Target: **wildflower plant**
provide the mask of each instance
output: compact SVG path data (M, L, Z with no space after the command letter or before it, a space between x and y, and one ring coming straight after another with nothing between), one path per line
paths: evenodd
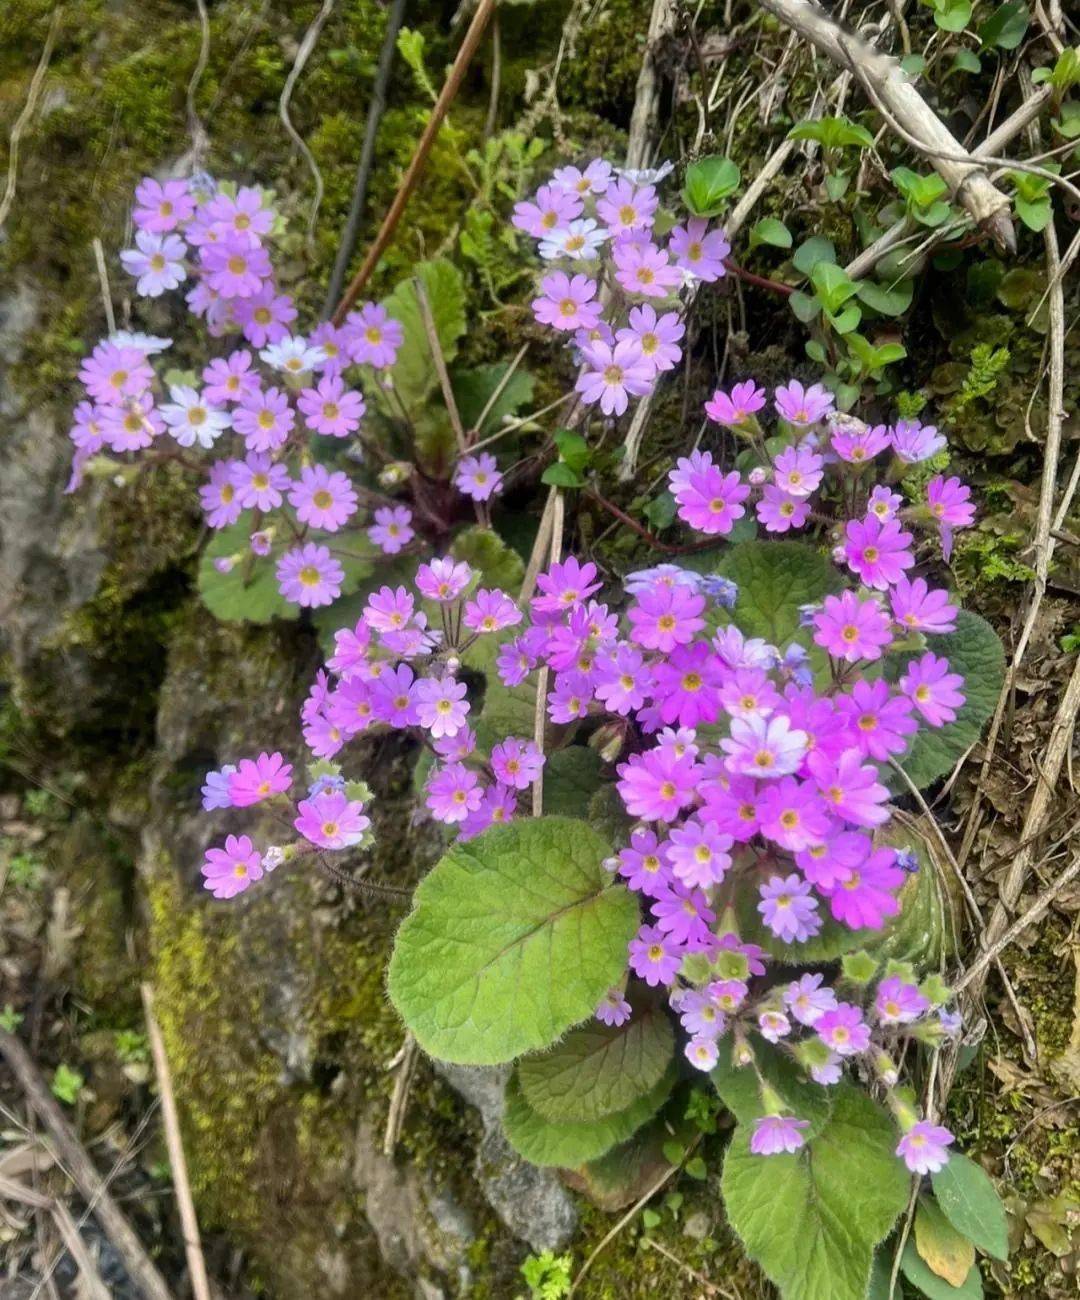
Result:
M707 1079L737 1120L721 1179L728 1216L750 1252L789 1297L865 1297L877 1248L909 1203L912 1178L933 1180L921 1203L991 1254L1003 1252L999 1207L985 1176L952 1150L953 1134L917 1105L909 1063L962 1031L943 977L942 892L918 821L899 802L947 773L978 736L1001 687L1002 651L994 632L935 581L975 508L959 477L910 473L946 447L936 428L907 419L873 423L841 409L828 384L794 377L770 390L748 377L706 401L711 445L678 457L667 478L678 519L696 535L680 561L603 577L592 559L554 551L534 577L496 533L435 508L429 486L379 505L353 464L317 453L363 428L366 403L353 379L358 366L386 410L400 389L393 368L410 330L379 305L300 337L263 256L276 222L262 193L195 184L145 182L138 195L136 248L123 259L149 296L192 282L187 301L214 337L239 328L250 347L225 349L195 381L157 379L144 337L113 337L86 363L76 459L161 445L205 449L203 503L211 529L238 528L244 554L216 551L217 571L272 563L278 599L317 611L351 590L349 620L332 607L332 648L301 709L306 771L276 752L240 758L205 776L207 811L268 805L285 829L274 844L232 834L205 854L203 882L217 899L236 898L281 867L338 860L372 845L371 792L352 768L350 742L377 728L415 737L422 807L446 834L447 853L418 886L389 963L389 996L422 1048L448 1063L512 1064L503 1123L511 1145L536 1164L579 1168L640 1140L686 1104L687 1081ZM569 350L577 424L556 439L571 480L587 469L589 421L617 421L680 361L685 291L720 280L731 248L715 217L729 191L730 167L699 168L685 218L662 209L659 174L622 173L600 160L558 170L512 217L544 262L531 312ZM481 447L442 460L440 489L482 520L514 468ZM384 582L370 564L375 550L395 558Z

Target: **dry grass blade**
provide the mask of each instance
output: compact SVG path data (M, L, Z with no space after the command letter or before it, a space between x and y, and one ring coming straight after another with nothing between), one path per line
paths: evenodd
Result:
M2 230L12 207L17 190L18 162L21 138L33 116L50 62L63 8L58 6L54 11L41 56L30 83L26 100L10 132L9 140L7 177L3 195L0 199L0 230Z

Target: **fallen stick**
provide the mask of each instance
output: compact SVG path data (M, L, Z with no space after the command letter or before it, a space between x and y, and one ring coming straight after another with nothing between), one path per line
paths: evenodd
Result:
M0 1175L0 1198L48 1212L52 1215L57 1230L66 1248L79 1270L86 1300L110 1300L109 1295L86 1245L67 1207L61 1200L27 1186L19 1180Z
M0 1030L0 1053L20 1084L30 1105L48 1131L60 1163L76 1185L84 1199L92 1206L95 1218L119 1254L134 1284L140 1288L147 1300L173 1300L172 1293L123 1213L105 1188L103 1180L64 1115L26 1049L18 1038L4 1030Z
M798 32L841 67L854 69L872 97L880 101L879 109L892 116L949 186L950 190L980 229L985 229L1001 247L1015 252L1016 239L1011 217L1011 199L991 182L981 163L970 155L942 122L903 73L900 63L853 33L843 30L827 13L804 0L761 0L761 7Z
M212 1300L196 1213L192 1196L170 1068L163 1038L154 1011L153 991L149 983L142 983L141 994L149 1041L161 1100L163 1125L181 1224L192 1292L195 1300Z
M344 294L331 319L335 325L341 325L349 311L357 300L389 243L425 167L430 152L451 104L454 99L495 7L496 0L481 0L478 7L399 187L381 226L360 267Z

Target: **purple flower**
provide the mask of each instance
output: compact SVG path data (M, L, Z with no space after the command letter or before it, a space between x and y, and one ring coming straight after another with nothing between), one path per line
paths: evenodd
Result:
M252 369L252 354L244 348L232 352L228 357L214 359L203 370L202 377L206 386L204 395L207 401L214 404L238 401L257 392L259 388L259 374Z
M297 313L291 296L277 293L272 283L267 281L257 292L246 298L232 300L230 304L231 315L240 326L245 340L254 346L260 348L282 341L289 336L289 325L296 319Z
M854 592L847 590L838 595L826 596L821 611L814 616L814 641L834 656L852 662L862 659L873 660L880 658L883 650L893 639L889 620L883 613L876 601L872 599L861 600Z
M590 329L599 323L601 307L597 297L597 282L584 274L576 274L572 278L563 272L554 272L541 280L541 296L532 301L532 310L537 321L561 331L573 331L581 328Z
M349 313L340 334L350 358L357 364L369 364L378 370L394 365L398 351L404 340L404 329L400 322L390 316L384 306L370 302L362 305L358 311Z
M708 906L705 895L702 891L689 889L673 883L666 892L651 902L651 910L658 927L681 945L693 950L700 950L711 945L711 935L708 927L715 921L716 915Z
M294 827L305 839L319 847L330 850L341 850L359 843L370 826L370 820L363 812L363 802L350 800L343 791L328 790L308 799L300 801L297 806L298 815L293 822Z
M821 384L813 384L807 389L797 380L791 380L788 385L777 387L774 394L774 404L779 415L789 423L799 427L808 427L821 421L835 409L834 397Z
M948 660L928 652L919 658L909 661L906 671L899 681L899 686L925 720L934 728L955 721L958 709L964 704L965 696L961 688L965 680L958 674L950 673Z
M420 678L415 685L415 698L420 726L429 731L433 738L452 737L465 726L470 706L466 698L466 685L448 676L441 679Z
M830 987L823 987L824 976L820 974L806 974L786 987L783 994L784 1001L792 1016L802 1025L813 1026L824 1012L834 1009L837 1005L836 995Z
M651 226L658 204L655 188L650 185L636 186L630 179L620 179L609 184L603 195L597 202L597 215L614 234L646 229Z
M883 979L878 986L875 998L875 1007L880 1023L887 1025L911 1023L927 1013L930 1007L929 999L920 993L917 987L894 975Z
M596 581L597 569L590 561L582 565L575 557L569 556L564 562L553 562L548 571L538 575L537 587L541 595L534 597L530 606L534 615L544 615L543 619L537 617L536 622L551 621L547 616L559 616L569 611L600 589L601 584Z
M599 404L604 415L619 416L627 410L629 396L642 396L652 388L655 375L655 366L645 356L639 344L628 340L611 345L598 341L583 351L583 372L577 380L576 388L587 405Z
M152 397L148 392L139 397L127 399L122 406L110 406L102 408L102 430L105 441L109 447L118 452L141 450L151 445L153 438L164 432L165 423L154 406Z
M886 762L892 756L902 753L907 748L908 738L917 731L918 725L912 715L912 702L901 695L893 695L887 683L880 680L874 682L856 681L848 694L838 696L836 700L837 711L847 724L853 743L866 755L880 762Z
M718 1048L713 1038L699 1036L689 1040L684 1048L684 1052L689 1062L699 1070L708 1071L715 1067L718 1057Z
M229 899L245 891L250 884L262 878L261 856L247 836L228 835L224 848L211 848L207 850L201 872L204 878L204 887L211 891L215 898Z
M758 1016L758 1029L761 1036L771 1043L775 1043L788 1036L791 1031L791 1026L787 1017L781 1012L774 1010L764 1010Z
M937 634L955 630L957 608L949 603L948 593L941 589L930 589L924 579L918 578L910 581L905 577L898 580L890 592L890 600L895 621L906 629Z
M891 520L883 523L872 515L863 520L852 520L847 523L845 532L846 540L844 550L846 562L866 586L883 591L904 576L904 571L914 565L914 556L908 548L913 539L911 534L902 530L898 522Z
M810 783L804 783L791 776L786 776L771 784L757 800L757 813L760 831L764 837L790 852L798 852L824 840L830 830L830 819L822 798Z
M918 1121L904 1134L897 1145L896 1154L902 1157L909 1171L921 1175L938 1172L948 1163L949 1155L947 1148L955 1139L947 1128L925 1121Z
M682 585L641 592L635 604L630 606L628 616L631 626L631 639L646 648L669 654L676 646L689 643L705 624L700 616L705 607L705 598L695 590Z
M623 1025L631 1018L631 1006L620 989L610 988L597 1008L595 1014L595 1018L605 1025L616 1027Z
M448 602L457 599L467 587L472 577L472 571L468 563L456 561L449 557L437 557L429 562L419 565L415 579L417 588L425 598L441 602Z
M474 812L480 807L482 795L477 774L458 762L452 762L434 770L426 785L426 804L435 819L444 823L451 824L464 821L468 814Z
M827 809L833 816L849 823L864 827L883 825L889 818L889 790L877 780L877 768L862 762L863 756L859 749L845 749L836 761L821 753L811 753L807 760L807 766Z
M292 777L292 766L284 762L283 756L278 752L271 754L262 751L256 760L243 759L229 776L228 791L230 801L234 807L245 807L261 802L289 789Z
M753 1154L766 1156L782 1153L795 1153L806 1143L802 1131L809 1127L809 1121L799 1119L791 1115L769 1114L760 1117L755 1120L753 1133L750 1140L750 1149Z
M756 506L756 514L759 521L770 533L783 534L794 528L802 528L811 513L808 502L804 499L790 495L775 485L766 485Z
M265 249L258 246L248 246L233 240L201 245L200 255L208 287L224 298L245 298L255 295L272 273L269 257Z
M708 230L707 218L691 218L685 226L675 227L670 236L669 249L678 267L691 278L711 283L725 275L726 271L724 261L731 251L731 245L722 229Z
M629 945L629 964L634 973L652 987L661 984L672 984L681 965L682 950L672 938L656 927L643 926Z
M895 518L903 505L903 497L899 494L892 491L886 486L880 485L873 488L867 501L867 513L874 516L883 522Z
M733 862L729 851L734 845L733 837L723 832L715 822L691 818L682 826L671 831L667 849L672 873L683 885L708 887L720 883Z
M656 835L649 831L637 831L632 834L630 845L619 852L619 873L626 881L629 888L647 896L658 897L666 891L670 877L667 845L659 843Z
M480 634L497 632L506 627L515 625L522 621L522 614L512 599L499 589L481 589L476 592L474 597L465 604L463 619L464 626Z
M765 404L766 397L764 388L760 387L752 379L734 385L729 395L721 390L716 390L711 400L705 403L706 414L715 422L730 427L737 427L746 423L753 413L761 409Z
M725 1017L714 999L707 990L686 990L678 1004L681 1025L687 1033L693 1037L716 1039L725 1029Z
M582 200L579 194L560 185L552 184L539 187L534 202L524 201L516 203L510 223L535 238L540 238L566 226L582 214Z
M272 463L268 454L250 453L243 462L232 462L231 476L237 499L243 508L255 508L264 512L281 506L290 484L288 470L281 463Z
M669 264L668 254L650 242L639 242L635 240L624 240L615 243L612 255L616 271L615 275L618 282L627 293L652 297L665 297L681 284L682 272L676 267Z
M947 440L939 434L935 426L923 426L917 421L908 421L898 420L893 428L889 431L893 450L899 459L909 465L927 460L947 446Z
M229 779L237 770L235 765L226 764L219 770L207 772L201 792L203 809L207 811L234 806L229 789Z
M799 498L807 497L818 488L822 480L824 458L806 445L785 447L775 458L773 463L774 479L776 486L789 496Z
M386 554L393 555L401 551L416 534L412 526L412 512L406 506L378 508L374 513L375 525L367 530L368 539Z
M509 737L491 749L491 766L497 780L507 786L520 790L528 788L540 775L545 763L545 758L533 741Z
M205 512L208 526L214 529L220 529L237 521L243 508L234 485L234 473L238 463L229 461L217 461L210 467L209 482L199 489L200 503Z
M947 562L950 557L952 548L952 532L954 528L970 526L974 519L975 509L970 500L970 488L955 477L945 478L939 474L927 484L927 497L930 514L938 522L944 558Z
M889 430L883 425L869 427L856 420L842 420L838 418L830 430L830 439L833 450L843 461L856 465L863 465L868 463L880 452L889 445Z
M880 929L887 917L896 915L899 911L899 904L895 896L904 880L904 872L895 865L895 851L889 848L881 848L873 851L858 865L850 869L848 876L837 883L829 895L830 909L834 917L852 929L868 928Z
M736 521L744 515L745 509L742 503L750 493L749 484L743 482L738 470L724 473L710 461L696 465L684 457L678 461L676 468L669 477L669 485L678 505L678 516L696 530L711 535L724 535L730 532Z
M454 477L454 483L459 491L477 501L485 501L503 490L503 477L497 466L496 458L488 453L482 452L478 455L463 456L457 467Z
M619 329L615 335L618 342L635 342L640 348L644 358L652 364L654 371L667 371L673 369L682 356L682 350L677 343L685 335L685 327L676 312L668 312L659 317L651 304L644 304L630 309L627 327Z
M307 608L314 608L330 604L340 596L345 575L342 567L327 547L309 542L286 552L279 561L276 571L279 589L285 599Z
M557 674L554 688L547 697L549 715L554 722L561 724L568 724L586 716L592 693L588 676L578 671L570 671Z
M132 216L135 226L140 230L160 233L170 231L189 220L195 211L195 200L189 191L189 183L185 180L167 180L163 183L151 178L144 178L135 189L135 206Z
M870 1040L870 1030L863 1020L861 1010L853 1004L841 1002L817 1018L814 1028L819 1038L831 1049L843 1057L854 1055L866 1050Z
M187 249L183 240L175 234L160 234L146 230L137 230L135 236L136 248L121 251L120 258L126 271L137 278L136 291L142 297L158 297L168 290L175 288L188 277L184 259Z
M817 910L817 900L812 896L810 885L793 872L786 877L773 876L760 889L761 900L757 908L767 926L783 942L804 942L820 931L822 922Z
M289 502L295 509L299 521L330 532L337 532L355 512L358 506L358 500L348 475L341 471L329 471L324 465L316 464L301 468L299 479L292 484L289 494Z
M119 406L128 398L136 398L143 394L153 380L153 371L144 353L135 347L117 345L104 340L95 347L90 357L83 362L78 377L94 400L106 406Z
M721 740L720 747L727 755L725 765L731 774L751 776L761 779L774 779L792 774L800 767L807 750L807 733L791 727L788 719L783 714L767 719L756 715L746 718L737 718L732 721L729 736Z
M635 754L618 766L619 780L616 786L630 815L652 821L672 822L693 800L696 769L690 757L676 758L668 751L654 749L641 754Z
M366 409L363 397L355 391L346 389L343 380L338 375L329 375L321 378L316 386L303 389L298 396L297 405L310 429L322 435L343 438L357 431Z
M238 191L235 198L219 191L205 207L203 214L220 238L238 240L254 246L260 242L260 238L271 233L275 217L273 209L266 205L264 192L257 187L243 186Z

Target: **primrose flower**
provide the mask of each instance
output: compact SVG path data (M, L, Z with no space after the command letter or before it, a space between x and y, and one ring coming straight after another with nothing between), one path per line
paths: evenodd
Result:
M284 499L284 493L291 486L288 471L283 464L271 462L269 455L250 453L243 462L232 462L232 483L241 508L255 508L264 512L282 506Z
M220 191L205 205L205 216L222 239L230 238L256 246L263 237L271 233L275 217L273 209L266 205L266 195L259 187L241 186L234 198Z
M651 297L665 297L678 287L682 281L682 273L678 268L669 264L668 254L650 242L639 243L635 240L625 240L614 244L612 257L616 269L615 278L627 293Z
M647 184L639 187L631 180L624 178L610 183L597 204L597 215L614 235L651 228L658 203L658 199L654 187Z
M326 547L309 542L285 552L278 563L276 571L279 589L285 599L306 608L314 608L333 603L341 593L341 585L345 577L343 568Z
M718 1059L718 1049L714 1038L698 1036L690 1039L685 1046L684 1052L690 1063L700 1070L708 1071L714 1068Z
M895 894L904 881L904 872L895 865L896 852L889 848L873 850L861 863L849 868L846 877L838 881L829 893L829 905L833 916L851 929L880 929L888 917L895 916L900 910Z
M631 1006L624 996L622 991L616 988L608 990L595 1012L595 1018L605 1025L616 1027L623 1025L631 1018Z
M707 218L692 218L683 226L676 227L672 230L669 243L669 251L677 267L685 273L689 278L709 283L713 282L726 274L725 260L730 253L731 245L722 229L709 230Z
M536 193L535 200L518 202L514 208L511 224L534 238L543 238L567 226L582 214L582 200L579 194L560 185L553 184L541 186Z
M463 617L464 626L477 633L492 633L521 622L523 616L514 601L499 589L482 589L477 591L472 599L466 602Z
M337 532L357 510L358 501L349 476L341 471L330 471L323 465L317 464L301 468L300 478L291 485L289 499L300 522L331 532Z
M367 303L347 316L342 332L345 348L351 360L357 364L368 364L377 369L384 369L393 365L404 338L404 329L400 322L390 316L385 307L374 303Z
M507 786L520 790L527 789L540 775L546 760L533 741L509 737L504 741L492 747L491 754L491 765L497 781Z
M233 420L229 413L214 407L192 387L182 385L169 387L171 402L160 407L161 417L169 428L173 437L180 446L189 447L197 443L202 448L209 449L224 432L233 425Z
M729 394L717 389L710 400L705 403L706 414L715 422L730 427L737 427L746 423L753 414L764 407L766 399L764 388L759 387L753 379L734 385Z
M939 1172L949 1161L948 1147L953 1143L954 1137L947 1128L927 1121L918 1121L901 1137L895 1153L902 1158L910 1171L920 1175Z
M799 769L807 752L808 735L804 731L793 729L785 716L780 715L770 718L753 715L749 717L732 719L729 736L721 740L720 747L726 754L725 767L734 775L742 775L771 780L790 775Z
M195 199L189 191L189 183L185 180L168 180L160 182L152 178L144 178L135 189L135 206L132 216L134 223L138 230L159 233L173 230L190 220L195 210Z
M927 485L927 500L931 516L938 523L942 543L943 555L946 561L951 557L953 528L969 527L974 521L975 508L970 499L970 488L957 477L946 478L937 474Z
M356 432L366 412L366 407L363 397L358 393L345 387L344 382L339 375L324 375L314 388L305 388L298 394L297 405L309 428L321 435L342 438Z
M812 896L810 884L793 872L786 877L774 876L761 886L758 910L769 929L784 942L804 942L819 932L822 924L816 899Z
M803 1131L809 1127L809 1121L799 1119L791 1115L769 1114L757 1118L754 1123L754 1130L750 1140L750 1149L753 1154L766 1156L782 1153L794 1153L804 1145Z
M916 660L910 661L906 671L899 681L899 685L925 720L933 727L939 727L954 721L966 697L961 689L965 680L958 674L950 673L948 660L928 652Z
M571 277L561 271L552 273L541 280L541 296L532 301L533 314L539 322L561 331L573 331L581 328L590 329L599 323L601 308L596 296L598 288L596 281L583 274L578 274Z
M872 515L863 520L851 520L846 524L844 553L847 564L867 587L884 591L901 578L914 563L913 553L908 549L913 539L911 534L902 530L900 525L894 520L882 522Z
M861 1010L853 1004L840 1002L835 1006L818 1017L814 1025L815 1032L826 1045L842 1057L858 1054L866 1050L870 1041L870 1030L863 1020Z
M228 793L231 804L236 807L246 807L274 797L287 791L291 787L292 767L286 763L279 752L269 754L263 751L256 760L242 759L228 777Z
M220 770L207 772L201 792L203 810L209 811L234 806L229 787L230 778L237 770L235 765L225 764Z
M792 1016L803 1026L813 1026L826 1011L833 1010L837 1005L837 999L833 989L823 985L824 976L820 974L806 974L786 987L783 994L784 1001Z
M889 432L893 451L900 460L908 464L919 463L928 459L947 447L947 440L939 434L935 426L925 426L916 421L898 420Z
M384 554L393 555L401 551L416 535L412 526L413 512L404 506L378 508L374 513L375 524L367 530L367 536Z
M137 398L143 394L153 380L153 371L144 353L136 347L119 345L106 341L97 345L81 366L78 376L92 399L105 406L121 406L128 398Z
M450 762L434 770L426 785L426 804L433 817L438 821L449 824L461 822L480 807L482 794L477 773L458 762Z
M685 327L676 312L668 312L658 317L654 308L648 303L631 308L628 317L628 326L617 331L616 338L619 342L634 342L639 346L645 359L651 362L656 372L672 370L683 355L678 344L685 334Z
M336 851L351 847L359 843L370 826L370 820L363 812L363 802L349 799L342 790L327 790L297 804L298 815L292 824L298 833L319 848Z
M657 897L666 892L670 878L667 843L661 844L652 831L635 831L631 836L630 845L620 850L618 872L625 880L628 888L651 897Z
M656 927L643 926L629 945L629 963L632 970L652 988L660 984L672 984L681 965L682 949L671 937Z
M801 428L807 428L825 419L835 408L834 397L821 384L814 384L805 389L800 381L792 379L787 386L777 386L774 395L774 405L779 415L789 423Z
M591 405L599 403L601 411L608 416L620 416L627 410L629 396L642 396L651 390L656 372L653 362L646 358L638 342L625 340L611 345L598 341L583 350L584 371L577 380L576 388L585 403Z
M187 249L183 240L175 234L160 234L146 230L137 230L135 236L136 248L120 252L121 263L130 275L137 277L136 290L140 296L155 298L176 287L188 277L184 260Z
M930 1008L930 1000L920 993L917 986L906 982L894 975L881 981L876 992L874 1005L880 1023L887 1025L907 1024L916 1020L927 1013Z
M589 217L572 220L565 226L552 231L541 240L538 249L540 257L546 260L564 257L574 260L587 260L596 257L610 236L609 232L599 227L597 222Z
M826 596L822 610L814 616L814 641L834 656L852 663L860 659L875 660L881 657L883 650L893 639L890 622L874 599L861 600L853 591L844 591L838 596Z
M268 252L260 246L248 246L232 240L219 243L202 244L200 255L207 286L225 298L246 298L255 295L272 273Z
M207 850L201 871L205 888L211 891L215 898L229 899L243 892L253 883L262 878L263 872L260 853L255 848L249 837L229 835L226 839L224 848L211 848Z
M244 439L249 452L267 452L276 450L286 442L295 422L295 417L286 394L277 388L271 387L241 398L234 410L232 421L237 431Z
M496 457L484 451L478 454L465 456L459 461L454 477L454 483L459 491L477 501L485 501L503 490L503 476L498 469Z
M215 461L211 467L208 482L199 489L200 503L205 513L208 526L213 529L219 529L236 522L243 510L234 481L237 462L227 461Z
M889 430L883 425L868 427L857 421L836 419L830 430L830 441L835 454L846 462L855 465L868 464L879 453L889 445Z
M696 769L690 757L676 758L668 752L653 749L642 754L635 754L616 768L619 776L618 789L630 815L650 820L670 822L675 820L681 810L693 802Z
M426 598L444 603L457 599L467 587L472 577L472 570L468 564L445 557L434 559L418 568L415 581L420 594Z
M743 482L738 471L726 473L710 463L697 470L693 469L687 459L683 458L677 462L676 470L669 477L669 485L678 505L678 516L697 531L710 535L724 535L730 532L736 521L744 515L745 507L741 504L750 493L750 486Z
M230 308L232 316L241 329L244 339L254 347L263 348L268 344L278 343L289 337L289 325L298 317L292 296L277 293L272 283L266 282L251 296L231 301Z
M948 593L941 589L931 590L923 579L919 578L910 581L904 576L894 584L890 592L890 599L894 620L905 629L937 634L955 630L957 608L949 602Z
M794 528L801 528L810 516L810 508L807 501L799 497L791 495L776 485L766 485L763 490L762 497L756 505L756 512L759 522L771 533L783 534Z

